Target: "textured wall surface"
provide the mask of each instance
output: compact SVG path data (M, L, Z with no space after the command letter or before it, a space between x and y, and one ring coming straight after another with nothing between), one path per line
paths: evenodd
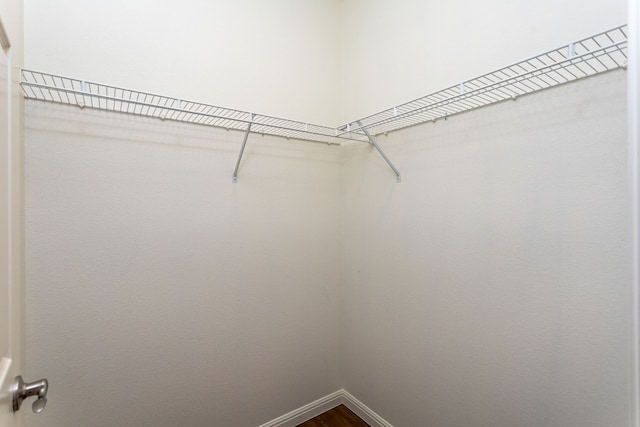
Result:
M179 2L162 0L94 0L89 4L83 0L30 0L25 3L25 67L109 84L228 107L323 124L337 121L337 110L333 101L340 92L335 86L341 72L338 55L340 35L339 0L183 0Z
M236 185L230 179L243 134L40 103L27 102L26 118L27 362L29 378L49 377L51 396L45 414L28 414L28 426L202 426L231 427L259 425L340 388L339 367L339 247L340 148L251 135Z
M499 427L594 427L627 425L628 321L629 278L626 203L626 72L618 71L441 121L382 136L378 141L403 174L403 182L397 185L393 173L371 147L363 145L348 146L344 169L343 349L344 387L397 427L437 426L442 427L484 426Z
M619 71L379 138L380 143L401 170L404 181L399 184L377 153L364 143L339 148L251 137L236 186L229 182L241 134L28 102L26 127L27 367L30 376L49 376L53 396L44 416L28 415L29 426L193 425L254 426L343 387L396 426L580 426L627 425L628 280L626 218L625 71Z

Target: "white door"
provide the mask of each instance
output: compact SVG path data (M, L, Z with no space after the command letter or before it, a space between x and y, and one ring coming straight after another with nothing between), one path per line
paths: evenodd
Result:
M16 69L12 64L11 35L2 22L6 22L4 14L7 10L3 7L0 11L0 44L2 48L0 52L0 427L15 427L23 425L23 411L13 412L12 386L22 367L22 315L21 311L22 289L22 260L21 169L22 165L20 109L18 103Z

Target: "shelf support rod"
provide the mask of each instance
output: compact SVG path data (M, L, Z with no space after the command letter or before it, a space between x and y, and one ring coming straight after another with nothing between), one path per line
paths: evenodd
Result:
M396 176L396 180L399 184L401 181L401 176L397 168L393 164L377 143L374 138L362 124L359 120L356 122L360 128L365 134L369 140L369 141L376 149L386 162L391 168L394 172Z
M237 175L240 164L250 131L253 120L253 114L250 114L250 120L244 135L244 137L240 152L237 160L233 174L232 181L233 183L237 183L238 181Z

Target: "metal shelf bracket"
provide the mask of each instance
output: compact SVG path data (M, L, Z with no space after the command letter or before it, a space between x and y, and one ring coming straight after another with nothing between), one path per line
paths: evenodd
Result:
M246 145L253 121L253 114L249 113L249 122L245 131L243 142L241 148L235 167L233 174L232 181L233 183L237 183L238 179L237 175L240 164L243 154Z
M397 168L393 164L388 157L383 151L378 144L375 139L362 124L359 120L355 123L357 123L360 128L365 134L369 140L369 141L376 149L390 167L394 172L396 176L396 180L399 184L401 181L401 176Z

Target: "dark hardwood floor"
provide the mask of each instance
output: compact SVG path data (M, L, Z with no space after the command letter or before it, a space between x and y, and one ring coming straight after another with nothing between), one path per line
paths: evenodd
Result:
M297 426L298 427L371 427L366 423L344 405L339 405L339 406Z

